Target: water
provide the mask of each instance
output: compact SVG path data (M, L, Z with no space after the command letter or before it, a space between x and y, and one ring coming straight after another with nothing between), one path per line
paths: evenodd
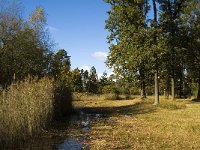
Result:
M78 124L76 125L80 126L80 127L82 131L82 135L78 137L74 137L72 136L65 139L64 143L58 146L58 150L79 150L83 149L90 150L90 146L88 144L84 144L85 139L86 141L90 139L89 135L90 127L90 123L91 119L98 119L104 117L104 115L100 114L89 114L85 113L82 111L80 111L78 116L72 116L70 121L72 125L73 124Z
M105 117L105 115L101 114L89 114L82 111L79 111L76 115L72 115L70 119L68 124L63 126L61 130L59 129L52 132L56 132L55 133L40 138L32 140L33 141L27 144L27 145L19 149L34 150L44 149L53 150L80 150L84 149L86 150L90 150L90 145L88 144L90 140L90 124L91 120L99 119Z

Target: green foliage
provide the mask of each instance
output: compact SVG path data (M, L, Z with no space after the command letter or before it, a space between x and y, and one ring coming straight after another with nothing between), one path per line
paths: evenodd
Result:
M75 91L78 92L82 92L83 89L82 78L80 70L77 68L73 70L72 73L72 85L74 93Z
M196 97L197 97L198 93L198 88L199 88L197 84L196 83L192 83L191 82L190 87L192 93L191 94Z
M30 17L35 18L31 21L27 21L22 19L20 10L17 6L7 3L9 4L4 4L4 7L0 7L0 48L0 84L4 86L9 85L13 80L20 80L25 78L28 74L35 75L40 77L44 75L46 68L48 65L46 60L47 56L50 51L51 43L48 36L48 32L45 30L46 22L45 12L41 7L37 7L36 9Z
M199 10L200 6L198 1L157 1L153 0L151 1L143 0L139 1L119 0L107 0L105 1L111 5L111 10L107 11L109 16L106 22L106 28L111 33L108 37L108 42L110 45L110 51L107 62L108 66L113 68L116 73L124 78L134 78L139 80L141 89L142 92L148 91L148 93L152 94L152 83L153 79L152 73L156 72L156 81L158 81L158 74L161 82L161 93L163 94L165 89L169 94L171 89L175 89L176 96L183 97L189 94L189 86L184 82L191 83L191 80L187 80L185 77L189 74L200 84L200 80L199 63L199 34L200 29L199 27L200 15ZM154 20L148 18L151 8L154 13ZM171 77L175 82L176 83L171 84ZM169 87L175 84L174 88ZM145 90L146 86L150 86L149 87ZM156 12L158 8L159 13ZM157 83L155 87L158 87ZM148 6L152 5L152 7ZM159 93L155 91L155 93Z
M54 85L54 93L53 91L54 95L54 116L56 120L59 120L63 117L70 114L72 111L72 97L70 88L65 85L67 84L61 81L56 81Z
M96 70L94 66L90 69L89 79L87 85L88 83L88 92L94 93L98 93L98 78Z
M102 88L102 93L114 93L119 94L119 90L118 89L115 85L111 84L109 85L107 85Z

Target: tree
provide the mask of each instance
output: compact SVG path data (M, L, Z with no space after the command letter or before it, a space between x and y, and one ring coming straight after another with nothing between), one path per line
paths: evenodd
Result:
M158 105L159 103L159 90L158 75L158 54L159 53L155 52L155 98L154 105ZM158 25L157 16L157 9L156 0L153 0L153 6L154 16L154 20L153 22L155 31L154 35L153 39L154 37L154 45L157 45L157 29Z
M146 96L145 88L146 86L146 70L148 67L148 61L147 56L149 55L149 51L146 51L150 44L147 40L147 24L146 19L149 8L148 2L144 0L142 1L117 0L106 0L106 2L111 4L111 9L112 10L108 11L109 17L106 21L106 28L111 33L108 37L108 41L110 44L110 53L107 62L108 66L114 68L115 73L121 76L125 76L131 72L139 73L140 77L141 91L141 96L145 98Z
M89 87L89 92L94 93L98 93L98 79L95 67L93 66L90 70L88 83Z
M83 87L82 86L82 77L80 73L80 70L77 68L73 70L72 73L72 88L74 92L82 92Z
M168 64L166 66L169 73L169 75L171 79L171 91L172 99L176 98L175 97L175 80L177 73L176 71L178 70L179 66L182 66L181 61L182 59L180 54L183 53L182 44L181 34L180 34L182 30L180 25L181 21L180 20L182 14L183 16L183 10L186 5L187 0L177 1L166 0L162 1L160 0L158 1L160 5L161 14L159 18L160 26L162 30L163 37L165 37L166 43L166 44L168 51L166 54L167 56L166 55L167 60L169 60L170 60L170 64L168 61L166 62Z
M82 81L84 92L89 92L89 74L88 70L83 71L82 69Z
M63 50L65 49L60 49L60 51L59 49L55 55L54 55L52 63L52 74L55 79L58 80L66 81L70 86L71 83L71 74L70 70L71 66L70 60L70 56L68 56L67 51Z
M48 41L49 39L45 36L36 36L37 31L45 35L48 33L44 30L46 23L41 21L40 23L43 28L37 29L32 27L30 22L25 20L21 17L20 6L14 3L11 4L3 3L4 5L0 7L0 46L0 67L1 71L0 78L0 83L4 86L9 84L13 81L13 77L16 80L20 80L29 74L32 75L36 75L40 77L44 75L46 66L45 61L47 55L50 51L49 43ZM44 13L39 16L45 19L45 15ZM39 19L36 15L35 19Z
M129 76L132 74L138 74L139 76L141 91L141 96L146 98L146 92L145 88L148 80L149 74L154 71L155 73L155 104L159 104L159 97L158 74L159 70L162 60L163 55L165 51L162 45L164 41L159 35L157 16L157 8L155 0L152 1L153 3L154 19L148 19L148 14L150 7L150 3L146 0L137 1L121 0L107 0L111 5L111 11L109 11L109 17L106 23L106 27L111 33L108 38L108 42L111 43L110 50L107 62L109 66L114 68L115 72L123 76Z
M195 1L188 1L186 6L184 9L184 15L182 16L183 20L183 22L182 26L185 32L183 35L186 42L184 44L185 49L184 50L186 55L185 59L188 61L186 61L187 75L195 81L193 82L197 82L198 84L198 88L197 99L200 100L200 57L199 48L200 50L200 4L199 2L194 0Z

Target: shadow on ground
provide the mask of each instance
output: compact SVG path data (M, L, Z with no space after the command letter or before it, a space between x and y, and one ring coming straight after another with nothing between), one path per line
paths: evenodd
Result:
M152 104L145 102L140 102L125 106L105 107L89 107L77 108L76 111L83 111L89 114L103 114L109 117L109 116L122 115L134 115L141 114L152 113L156 111L156 106L153 106Z

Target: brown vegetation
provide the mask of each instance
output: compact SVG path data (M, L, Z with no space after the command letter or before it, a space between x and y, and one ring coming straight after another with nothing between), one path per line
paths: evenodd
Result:
M55 84L54 80L45 77L39 80L37 79L31 79L29 78L22 82L17 83L13 84L6 89L0 92L0 148L4 148L8 146L12 147L21 143L32 137L41 133L45 129L50 126L52 120L55 113L59 112L62 115L64 115L71 110L71 98L65 95L69 95L68 91L59 85L54 86ZM59 109L64 106L66 106L65 109Z

